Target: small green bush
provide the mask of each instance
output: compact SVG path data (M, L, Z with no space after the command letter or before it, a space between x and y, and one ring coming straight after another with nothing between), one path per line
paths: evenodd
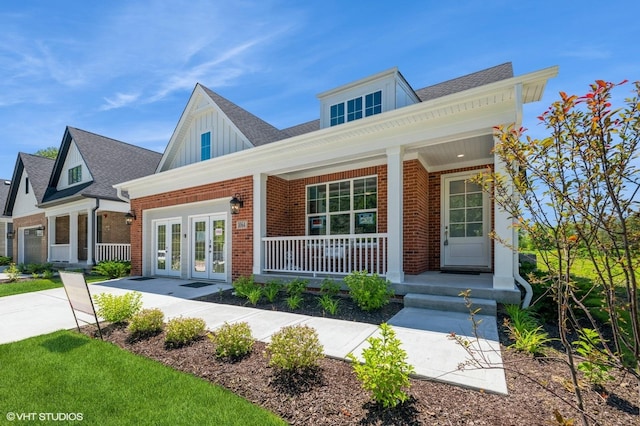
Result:
M505 305L505 310L507 314L510 318L510 324L516 329L522 331L535 329L539 324L533 312L527 309L523 309L518 305L510 304Z
M208 334L209 339L215 344L215 355L219 358L227 358L233 360L240 358L250 353L253 347L255 340L252 335L250 327L247 322L240 322L232 324L226 323L212 334Z
M357 305L364 311L370 311L378 309L387 304L393 295L393 291L390 286L388 281L380 277L376 274L369 275L366 271L354 271L343 279L348 287L350 295Z
M510 336L515 342L510 346L519 351L527 353L536 356L544 353L548 343L552 342L554 340L549 337L547 332L543 332L543 327L539 326L533 329L518 330L514 328L509 330L510 332Z
M232 284L234 288L236 295L240 297L248 298L250 293L260 286L255 283L253 275L249 276L250 277L242 276L237 278Z
M6 268L5 272L8 276L8 281L10 282L14 282L18 280L20 276L21 273L19 268L17 267L15 263L11 263L7 269Z
M164 323L164 313L159 309L155 308L153 309L144 309L134 315L133 316L128 326L128 331L135 337L145 337L155 335L162 331Z
M267 283L264 287L263 292L269 303L274 303L283 287L282 281L277 280L272 280Z
M320 293L323 295L327 295L333 297L337 296L340 292L342 286L337 282L330 278L326 278L321 282Z
M272 335L271 341L266 348L266 355L269 359L269 365L290 372L298 372L302 370L318 367L318 363L324 356L323 352L324 348L320 342L316 330L310 327L305 325L286 326Z
M289 296L300 295L307 289L308 280L304 279L297 278L287 283L287 292Z
M301 294L293 294L285 299L288 306L291 310L294 310L299 308L303 301L303 298Z
M323 294L319 299L318 304L323 310L331 315L335 315L337 313L339 305L339 300L332 297L328 294Z
M187 345L204 335L206 328L206 324L204 320L199 318L178 317L168 321L166 328L165 345L168 347L179 347Z
M256 287L256 288L250 291L247 295L247 297L250 303L254 306L256 306L262 297L262 290L260 287Z
M573 342L577 353L585 359L577 365L578 370L582 371L586 379L594 386L603 386L607 381L616 379L608 373L612 368L609 364L608 356L603 352L599 348L603 342L597 332L594 329L585 328L578 330L579 340Z
M380 325L381 336L367 338L370 347L363 350L362 354L364 361L362 365L352 353L346 355L353 363L353 367L357 377L364 389L371 392L374 400L385 408L394 407L407 400L408 396L404 390L410 386L409 375L414 372L414 368L406 362L406 352L400 347L401 341L397 339L393 330L388 324L384 323Z
M47 271L52 271L52 263L41 263L43 264L35 263L31 263L29 264L22 264L18 265L18 269L19 269L21 273L26 274L32 275L36 278L42 274Z
M127 276L130 274L131 267L131 263L127 261L109 260L111 261L103 261L94 266L93 271L94 272L100 275L106 276L111 279Z
M12 262L12 258L7 256L0 256L0 266L7 266L11 264Z
M93 297L97 306L98 306L97 315L101 317L106 321L114 323L121 323L126 322L132 318L142 307L142 302L141 300L142 294L134 291L126 293L123 295L119 296L107 293L103 293L96 295Z

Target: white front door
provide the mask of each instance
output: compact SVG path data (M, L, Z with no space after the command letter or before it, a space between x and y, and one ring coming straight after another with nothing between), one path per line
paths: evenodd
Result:
M222 280L226 281L227 277L227 261L228 257L227 248L227 221L226 214L218 214L214 215L191 218L192 245L191 276L193 278Z
M154 275L181 276L181 239L182 233L180 220L164 220L155 222L154 253L155 253L154 266Z
M479 185L466 181L472 175L455 175L442 177L442 221L443 230L441 267L490 268L490 253L489 226L490 213L488 196Z

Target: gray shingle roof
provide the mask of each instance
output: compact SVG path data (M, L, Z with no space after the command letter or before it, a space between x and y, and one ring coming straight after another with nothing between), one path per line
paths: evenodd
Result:
M249 140L254 146L258 146L266 144L289 137L287 134L279 130L273 126L230 101L202 85L201 86L204 90L237 127Z
M320 129L320 120L316 119L311 121L294 126L287 128L281 130L285 133L289 136L287 137L292 137L316 131Z
M17 159L15 165L8 196L2 214L5 216L11 216L12 214L23 173L29 178L30 186L32 187L37 203L41 202L44 196L47 186L55 161L49 158L23 153L18 153Z
M4 212L8 201L10 190L10 185L5 183L11 181L8 179L0 179L0 216L5 216Z
M113 187L114 184L153 174L163 154L123 142L72 127L67 127L53 173L51 173L46 194L44 199L45 203L73 196L119 200ZM72 140L75 143L93 179L90 183L71 187L62 191L55 190L59 180L66 178L65 172L62 168Z
M420 89L415 91L418 96L422 101L426 101L459 92L491 83L513 77L513 70L511 61L493 67L453 79Z

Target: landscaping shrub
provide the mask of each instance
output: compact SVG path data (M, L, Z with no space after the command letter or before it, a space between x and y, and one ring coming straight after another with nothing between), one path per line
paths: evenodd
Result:
M247 298L252 305L256 306L262 297L262 290L260 287L256 287L256 288L251 290L247 295Z
M255 283L253 275L249 276L250 277L242 276L237 278L232 284L234 288L236 295L240 297L248 298L250 293L260 286Z
M103 261L94 266L93 271L94 272L101 275L106 276L111 279L127 276L130 274L131 266L131 262L125 261L109 260L111 261Z
M334 297L339 295L341 289L341 285L337 282L330 278L326 278L321 282L320 292L322 295L326 295Z
M611 369L608 357L600 348L602 341L595 329L584 328L578 330L579 340L574 342L577 353L584 358L584 361L579 362L577 368L584 373L585 378L594 386L602 387L608 380L615 380L609 373Z
M15 263L11 263L7 269L6 268L5 272L8 276L8 281L10 282L14 282L18 280L20 276L20 270L16 265Z
M263 292L269 303L274 303L283 287L282 281L277 280L272 280L267 283L263 288Z
M31 263L29 264L22 264L18 265L18 269L19 269L21 273L31 275L36 278L47 271L52 271L52 263L41 263L43 264L35 263Z
M142 308L141 293L135 291L126 293L123 295L119 296L107 293L102 293L94 296L95 303L98 307L97 314L106 321L114 323L122 323L128 321Z
M317 367L319 360L324 357L323 351L324 349L320 342L316 331L311 327L304 325L286 326L271 336L271 341L266 348L266 355L269 359L269 365L279 368L285 371L299 371L312 368Z
M323 294L318 301L319 306L327 313L331 315L335 315L337 313L339 305L339 300L332 297L328 294Z
M208 335L209 339L215 344L215 355L219 358L227 358L234 360L242 357L250 353L253 347L255 340L252 335L250 327L247 322L240 322L232 324L226 323L213 333Z
M300 295L306 290L308 284L308 280L304 279L296 278L288 283L286 289L289 296Z
M505 319L504 324L509 331L509 337L515 342L510 346L519 351L525 352L534 355L538 355L544 352L546 344L553 341L538 323L532 311L528 309L522 309L517 305L505 305L505 309L511 320Z
M353 362L353 367L357 377L364 389L371 392L374 400L385 408L394 407L409 398L405 390L410 386L409 375L414 372L414 367L406 362L406 353L400 346L401 342L396 337L392 327L384 323L379 326L381 333L380 337L371 337L366 340L371 345L362 352L364 363L360 364L357 358L351 353L346 356Z
M128 331L135 337L142 337L151 336L161 332L164 324L164 313L159 309L155 308L153 309L144 309L134 315L133 316L128 326Z
M390 286L388 281L380 277L376 274L369 275L366 271L354 271L343 279L348 287L350 295L355 302L362 310L369 311L378 309L387 304L393 295L393 291Z
M166 330L165 345L168 347L179 347L184 346L194 341L205 334L206 324L204 320L197 318L179 317L171 320L167 323Z
M12 258L7 256L0 256L0 266L7 266L11 264L12 262Z

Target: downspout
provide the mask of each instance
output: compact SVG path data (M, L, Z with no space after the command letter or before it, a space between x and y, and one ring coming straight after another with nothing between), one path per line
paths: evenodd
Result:
M522 302L522 308L525 309L529 307L532 299L533 293L531 285L520 275L519 270L520 261L519 260L519 237L517 229L513 228L513 234L512 239L514 246L513 254L514 258L512 263L513 265L513 275L516 281L525 291L525 296ZM517 83L514 88L516 104L516 128L519 128L522 124L522 101L523 97L522 92L522 83Z
M92 228L91 232L92 238L92 243L94 248L92 251L92 257L91 261L93 265L96 265L95 256L96 251L97 235L97 218L96 213L100 206L100 199L96 197L96 204L92 211L93 220L92 221Z

